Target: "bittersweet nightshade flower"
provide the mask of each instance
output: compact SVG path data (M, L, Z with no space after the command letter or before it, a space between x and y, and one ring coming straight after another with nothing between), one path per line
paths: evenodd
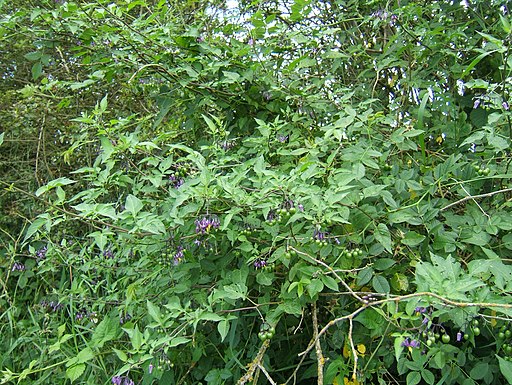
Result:
M459 331L457 334L456 339L457 342L460 342L462 340L463 336L462 332Z
M406 338L401 344L401 346L406 347L413 348L417 348L420 346L420 342L416 340L409 340L409 338Z
M196 234L205 234L209 232L213 229L218 229L220 226L220 222L217 216L211 216L207 215L209 216L204 216L204 217L195 221L196 229L195 227Z
M477 109L479 106L481 102L480 99L476 99L474 102L473 107L473 109Z
M178 246L177 250L173 257L173 261L174 265L178 265L184 258L184 254L185 248L184 250L183 246Z
M502 106L505 110L509 110L509 105L505 100L502 104Z
M418 313L422 314L426 312L428 310L424 307L416 307L415 310L416 313Z
M267 265L267 261L259 259L257 259L254 263L254 267L257 268L262 268L266 266Z
M184 179L182 178L176 177L175 175L171 175L170 177L169 175L169 180L173 186L173 188L177 189L181 187L184 183Z
M46 257L47 250L48 250L47 246L45 246L36 251L36 258L38 262Z
M26 268L24 264L20 262L16 261L13 265L11 269L11 271L25 271Z

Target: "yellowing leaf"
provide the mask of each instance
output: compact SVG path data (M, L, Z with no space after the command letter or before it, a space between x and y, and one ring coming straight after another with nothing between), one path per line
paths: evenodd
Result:
M347 344L345 344L343 348L343 357L345 358L349 358L347 357L351 356L351 350Z

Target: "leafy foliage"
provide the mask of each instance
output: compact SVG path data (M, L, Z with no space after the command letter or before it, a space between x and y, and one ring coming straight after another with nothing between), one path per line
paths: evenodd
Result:
M510 204L510 22L507 5L493 1L453 2L269 1L238 1L235 7L218 2L140 0L111 2L97 1L41 1L36 8L25 3L3 5L0 26L3 84L1 123L6 127L0 149L4 177L1 266L2 272L0 365L3 383L172 384L290 383L351 384L404 382L408 384L506 384L512 376L511 306L512 250Z

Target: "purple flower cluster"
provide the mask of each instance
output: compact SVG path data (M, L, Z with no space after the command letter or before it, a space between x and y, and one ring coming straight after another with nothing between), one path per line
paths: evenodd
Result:
M112 259L114 256L114 255L111 249L109 248L107 249L105 249L102 254L103 254L104 257L108 259Z
M24 264L21 262L15 261L11 269L11 271L25 271L26 268Z
M184 183L185 182L184 179L173 174L169 176L169 180L174 188L177 189L181 187Z
M51 311L56 312L62 309L63 305L59 302L55 301L51 301L49 302L45 300L43 300L40 302L40 306L46 309Z
M184 258L185 255L184 254L185 250L183 246L179 246L178 245L177 250L173 257L173 263L174 265L178 265Z
M409 340L409 338L406 338L401 344L402 347L415 348L419 348L420 346L420 342L416 340L413 339Z
M47 246L45 246L36 251L36 257L37 261L43 260L46 256L47 250L48 250Z
M267 261L265 260L257 259L254 263L254 267L258 269L258 268L262 268L266 266L267 265Z
M197 219L195 222L196 227L195 230L196 234L204 234L208 233L213 229L218 229L220 226L220 222L217 216L216 216L206 215L208 216L205 216L201 219Z
M319 230L321 229L315 229L313 235L313 239L315 240L322 241L326 241L327 239L328 232L322 231Z
M277 136L277 140L281 143L285 143L288 142L289 138L289 135L278 134Z
M121 376L115 375L117 376L112 377L112 384L115 385L134 385L134 381L132 380L127 376Z

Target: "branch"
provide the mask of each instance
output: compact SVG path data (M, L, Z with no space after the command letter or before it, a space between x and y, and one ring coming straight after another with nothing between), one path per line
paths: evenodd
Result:
M497 194L508 192L512 191L512 188L507 188L488 193L476 195L473 196L469 195L455 202L449 204L441 209L441 211L443 211L449 208L469 200L474 200L480 198L490 197Z
M318 335L318 322L317 315L318 311L317 309L316 302L314 302L313 305L312 319L313 325L314 336L316 352L317 360L317 368L318 377L317 375L318 380L317 381L318 385L323 385L323 371L325 360L322 351L320 341L317 337Z
M237 385L243 385L249 381L252 381L253 376L257 368L258 369L262 369L262 361L265 353L270 344L270 340L265 340L262 344L255 359L248 365L248 369L245 375L244 375L237 381ZM268 375L263 368L263 374Z
M324 262L315 258L308 254L292 247L289 248L292 249L299 255L302 255L307 257L317 263L321 265L327 269L337 278L350 294L360 302L365 304L365 301L355 292L352 289L336 272L335 270Z
M326 333L329 328L344 320L349 320L349 334L348 336L352 352L354 359L353 375L354 380L357 372L357 353L352 339L353 319L367 308L372 308L390 302L397 302L408 299L418 297L433 297L439 300L444 304L456 307L472 307L493 308L493 307L510 309L512 308L512 304L489 303L485 302L459 302L451 300L440 295L430 292L419 292L405 295L392 297L371 302L365 301L364 305L347 315L329 321L320 331L304 351L299 354L303 359L311 350L316 345L317 341L322 335Z

